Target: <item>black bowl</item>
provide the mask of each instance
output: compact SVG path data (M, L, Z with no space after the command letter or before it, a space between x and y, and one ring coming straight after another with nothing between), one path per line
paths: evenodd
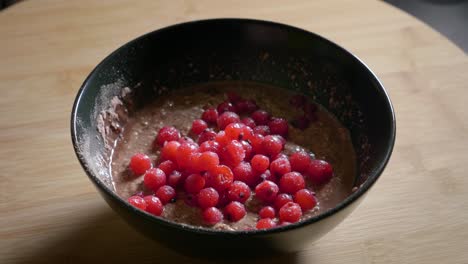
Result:
M278 23L241 19L213 19L179 24L151 32L122 46L102 61L89 75L79 91L73 107L71 119L71 131L73 143L78 159L91 180L109 205L130 224L146 235L171 248L185 252L214 252L210 248L219 253L233 248L240 249L244 252L296 251L302 249L306 242L316 240L341 222L358 204L383 171L390 157L395 139L395 118L390 100L384 88L372 71L354 55L332 42L307 31ZM311 97L334 114L350 131L358 160L358 171L356 175L356 184L359 188L336 207L320 215L301 222L269 230L260 230L231 232L184 226L151 216L130 206L114 192L108 171L102 166L106 164L106 150L97 129L97 114L109 107L111 97L118 95L123 87L135 87L138 103L161 95L162 89L176 89L190 85L217 80L246 80L270 84L300 92Z

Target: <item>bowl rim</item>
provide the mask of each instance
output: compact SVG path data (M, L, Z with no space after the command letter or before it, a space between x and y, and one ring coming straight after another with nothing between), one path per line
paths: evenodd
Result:
M88 177L97 187L100 190L119 202L129 210L147 220L169 227L200 234L220 235L237 237L267 235L298 229L307 225L315 223L327 218L341 211L356 201L368 191L380 177L389 161L394 147L396 136L396 122L394 109L389 96L383 85L374 72L358 57L334 42L315 33L293 26L276 22L263 20L242 18L214 18L208 19L196 20L174 24L144 34L124 44L105 57L88 75L78 91L72 107L70 126L72 142L75 153L81 165ZM91 77L95 75L98 69L122 49L130 46L141 40L154 34L158 34L181 27L197 24L209 24L212 23L235 23L264 25L272 27L277 27L307 35L334 47L348 56L366 70L379 91L386 100L386 106L389 110L391 123L390 128L389 147L385 150L383 160L369 174L365 182L354 192L336 206L320 214L299 222L270 229L260 229L231 231L229 230L220 230L204 227L199 227L186 224L176 223L161 217L157 217L136 208L132 206L123 199L114 191L109 188L97 177L92 172L85 163L87 163L83 156L79 154L77 131L77 110L83 94L89 85Z

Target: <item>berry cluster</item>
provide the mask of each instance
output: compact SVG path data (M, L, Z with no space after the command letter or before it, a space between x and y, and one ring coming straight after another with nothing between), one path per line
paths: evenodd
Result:
M199 207L205 224L213 225L225 219L232 222L240 221L246 214L245 203L252 197L265 204L258 212L259 219L256 229L272 228L279 223L283 225L299 221L303 213L312 209L318 204L314 193L306 187L306 177L315 185L324 184L330 180L333 174L332 166L325 161L313 159L304 151L295 152L289 157L282 152L288 135L289 125L285 119L271 116L267 111L259 109L255 101L244 99L233 93L229 93L226 101L221 103L216 107L205 107L200 119L194 120L190 131L191 137L183 137L175 127L167 126L160 129L153 143L155 150L160 150L160 163L154 168L149 157L140 153L134 155L130 161L129 168L134 175L144 175L144 186L155 194L144 197L137 195L128 198L129 204L158 216L162 214L165 204L175 201L178 191L183 193L188 205Z

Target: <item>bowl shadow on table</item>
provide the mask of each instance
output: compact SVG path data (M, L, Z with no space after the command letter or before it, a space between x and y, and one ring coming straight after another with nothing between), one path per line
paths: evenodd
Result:
M300 253L292 253L269 256L261 256L233 258L237 254L233 248L233 255L223 257L219 256L208 259L197 257L185 256L166 248L159 244L145 237L133 229L108 208L102 214L98 215L90 216L78 225L68 234L53 240L49 240L39 247L41 249L24 256L22 263L92 263L96 262L107 263L223 263L257 263L261 262L276 263L298 263ZM181 246L191 246L185 245L181 240ZM308 256L308 260L314 256Z

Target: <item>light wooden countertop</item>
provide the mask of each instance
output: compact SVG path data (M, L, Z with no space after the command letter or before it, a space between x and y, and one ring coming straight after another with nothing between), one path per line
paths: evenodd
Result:
M79 165L72 148L69 129L70 110L78 89L90 70L109 53L126 42L142 34L167 25L196 19L220 17L241 17L271 20L298 26L325 36L353 52L366 62L382 80L394 103L397 119L397 141L392 158L385 172L357 210L324 238L307 246L308 250L264 261L274 263L468 263L468 114L465 110L468 97L468 56L438 33L414 18L380 1L363 0L357 1L210 1L206 0L142 1L70 1L28 0L0 12L0 263L84 263L88 262L177 263L190 262L203 263L157 246L125 224L103 201Z

